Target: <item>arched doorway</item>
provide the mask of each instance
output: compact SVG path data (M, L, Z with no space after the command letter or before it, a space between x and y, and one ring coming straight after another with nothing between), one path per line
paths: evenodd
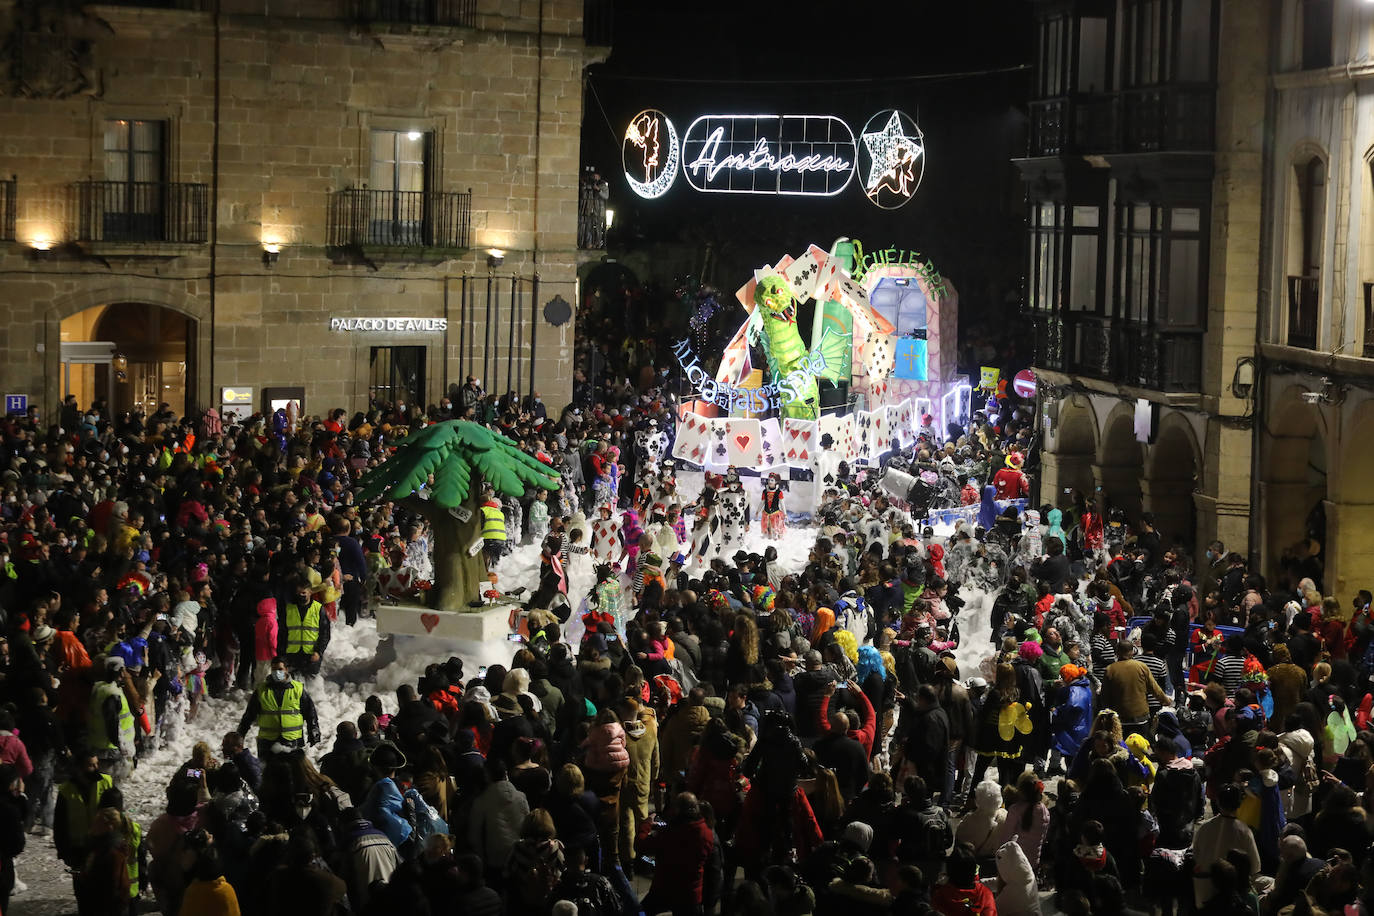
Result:
M1198 479L1197 447L1193 433L1184 419L1177 414L1169 414L1161 422L1157 439L1149 451L1148 473L1146 479L1146 507L1155 515L1155 526L1165 546L1192 553L1196 550L1197 515L1194 497Z
M1097 449L1097 436L1096 421L1090 404L1074 404L1071 396L1060 403L1058 423L1053 450L1045 453L1042 457L1045 473L1042 478L1055 489L1041 493L1041 502L1066 507L1073 504L1072 494L1075 489L1086 497L1093 494L1095 486L1093 463Z
M62 320L60 334L62 351L59 390L62 396L73 393L82 409L102 400L114 414L136 409L152 414L165 402L178 414L187 411L195 395L197 321L173 309L137 302L119 302L85 309Z
M1261 483L1265 525L1263 567L1272 584L1295 586L1299 579L1310 576L1322 588L1326 546L1327 446L1324 421L1317 407L1300 401L1295 390L1290 390L1291 397L1281 397L1268 431L1268 447L1264 449Z
M1114 507L1120 507L1132 523L1138 521L1142 508L1141 480L1143 476L1143 457L1141 444L1135 437L1133 408L1129 405L1119 405L1109 416L1103 436L1101 450L1096 470L1097 480L1105 499L1104 511Z

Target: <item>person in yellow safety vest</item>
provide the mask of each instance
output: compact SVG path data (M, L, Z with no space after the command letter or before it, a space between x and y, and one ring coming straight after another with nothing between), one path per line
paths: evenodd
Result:
M104 658L103 679L95 683L90 693L88 725L88 744L101 762L101 769L119 783L132 772L136 750L134 717L123 688L125 661L117 655Z
M85 862L89 841L89 829L104 794L114 787L110 776L101 773L99 759L94 752L75 755L72 764L74 768L71 777L58 787L54 824L54 842L59 859L73 869L80 869Z
M258 728L257 744L258 758L265 760L273 745L295 748L318 744L320 737L319 725L313 702L301 683L290 679L285 658L279 656L274 659L266 681L254 691L236 731L244 737L255 723Z
M123 838L126 857L126 867L129 880L129 893L131 901L138 898L142 889L146 887L148 882L146 862L147 857L143 842L142 830L138 824L125 810L123 793L116 786L105 790L97 804L97 814L103 810L110 809L111 814L117 813L118 818L108 818L110 822L117 820L119 825L118 829Z
M292 594L280 616L278 630L278 654L286 658L291 670L309 676L319 673L324 653L330 640L330 622L320 603L313 598L309 582L303 578L294 580Z
M488 570L493 569L506 549L507 536L504 513L494 495L489 493L481 507L482 521L482 535L484 543L484 554Z

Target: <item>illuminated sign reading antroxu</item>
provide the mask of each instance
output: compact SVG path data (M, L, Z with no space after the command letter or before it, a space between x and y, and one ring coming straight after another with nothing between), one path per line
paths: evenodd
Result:
M857 149L853 133L844 121L829 115L708 115L696 118L682 137L682 169L687 182L702 192L829 196L842 192L854 174Z
M925 161L924 136L913 120L901 111L888 109L873 115L859 135L840 117L823 114L713 114L698 116L680 137L672 121L659 109L646 109L633 116L622 139L622 164L627 182L636 195L649 199L661 197L672 188L679 171L688 185L697 192L824 197L836 196L854 182L875 205L890 210L910 201L922 181Z

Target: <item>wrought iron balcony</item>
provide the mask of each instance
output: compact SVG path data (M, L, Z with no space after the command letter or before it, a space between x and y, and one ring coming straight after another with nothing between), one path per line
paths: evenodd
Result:
M210 209L209 188L204 184L161 182L87 181L77 183L78 241L118 243L149 243L202 244L207 241Z
M1289 276L1287 280L1288 300L1288 321L1287 346L1309 349L1315 349L1317 345L1317 331L1320 302L1319 295L1319 278L1314 276Z
M1032 316L1035 338L1034 363L1038 366L1059 371L1065 368L1064 351L1064 323L1062 318L1055 313L1035 312Z
M200 11L204 9L206 0L99 0L99 4L114 6L193 11Z
M471 219L471 192L443 192L346 189L336 193L331 201L328 228L329 244L334 247L370 247L464 249L469 248Z
M0 240L13 241L16 237L16 221L17 179L13 176L9 179L0 181Z
M1066 337L1068 345L1064 368L1072 373L1125 385L1166 392L1194 392L1200 390L1201 380L1203 331L1199 329L1161 329L1145 324L1089 314L1069 314Z
M1207 86L1156 86L1122 91L1123 151L1130 152L1175 151L1210 151L1214 144L1214 90Z
M1214 147L1214 90L1208 86L1185 86L1165 85L1123 91L1113 95L1066 96L1030 102L1031 137L1030 156L1052 156L1064 154L1109 154L1118 152L1207 151Z
M449 26L476 27L476 0L354 0L356 19L370 24L413 26Z

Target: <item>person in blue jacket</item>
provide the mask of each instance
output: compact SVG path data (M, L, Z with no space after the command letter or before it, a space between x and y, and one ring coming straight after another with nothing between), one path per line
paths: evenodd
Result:
M1052 734L1050 771L1062 771L1062 766L1052 758L1056 753L1064 760L1072 761L1089 734L1092 726L1093 712L1092 688L1086 669L1074 664L1066 664L1060 667L1060 676L1064 686L1063 699L1051 712L1051 726Z
M400 750L389 744L381 744L371 754L371 763L378 778L369 791L362 807L362 814L388 837L405 859L408 851L406 845L414 831L411 822L406 815L406 800L395 779L397 770L405 766L406 760Z

